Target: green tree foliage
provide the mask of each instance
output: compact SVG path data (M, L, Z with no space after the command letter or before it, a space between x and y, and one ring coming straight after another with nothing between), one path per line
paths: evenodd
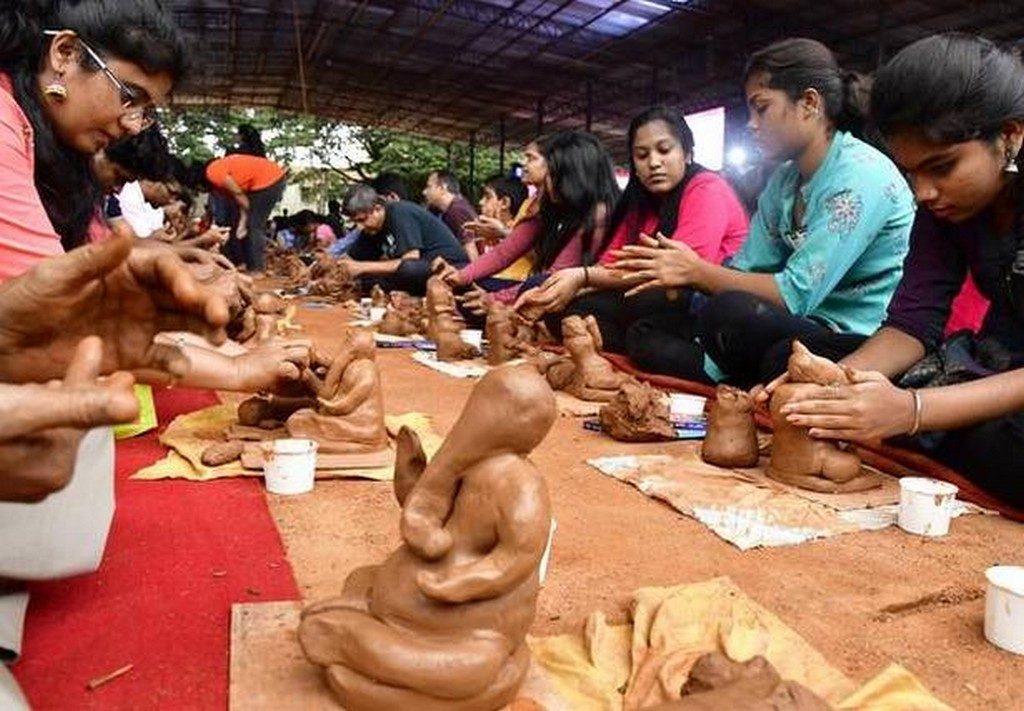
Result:
M475 152L475 170L470 178L470 142L451 142L405 134L381 128L352 126L321 117L297 114L265 108L182 106L162 111L161 124L173 151L186 162L204 161L223 154L237 142L237 126L246 122L260 130L270 158L290 167L293 181L303 189L303 199L323 210L329 198L341 195L349 184L370 179L383 172L395 172L407 180L415 200L432 170L448 167L457 174L466 194L475 200L477 189L484 179L498 171L500 161L498 151L477 145ZM507 163L516 160L517 156L507 156Z

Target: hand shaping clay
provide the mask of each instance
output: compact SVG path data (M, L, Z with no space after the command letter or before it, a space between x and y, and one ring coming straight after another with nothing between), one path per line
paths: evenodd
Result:
M708 414L707 433L701 448L701 457L706 463L725 468L757 466L759 458L759 451L755 421L753 400L747 392L724 385L718 385L716 392L716 399L710 406Z
M831 707L807 688L795 682L781 680L777 672L764 657L758 656L745 663L734 662L718 651L703 656L696 662L684 687L680 700L650 707L646 711L792 711L829 711Z
M489 307L486 321L485 332L489 345L488 363L493 366L502 364L535 353L537 349L533 344L535 338L533 329L509 307L501 302L495 301Z
M326 254L322 254L310 268L309 274L310 278L309 291L311 295L327 297L338 303L357 297L358 287L344 261L339 261Z
M630 380L629 376L615 370L611 363L600 354L603 344L598 325L593 316L583 318L573 315L562 320L563 343L574 365L574 369L571 377L563 389L568 393L584 401L608 402L613 398L624 382Z
M496 711L512 701L527 672L530 656L524 640L535 616L539 566L550 526L550 505L544 479L527 457L546 435L555 420L555 399L545 382L531 367L494 368L478 382L451 432L429 465L414 432L404 428L399 435L394 490L402 507L402 545L381 564L351 572L340 595L306 607L297 635L309 661L326 669L327 684L348 711L377 711L382 709Z
M321 356L315 366L327 367L326 375L322 380L312 368L304 372L305 383L317 396L316 408L299 410L286 419L286 427L291 437L315 439L319 444L319 451L326 453L345 453L378 451L388 446L388 441L384 418L384 406L379 372L375 360L375 345L371 332L353 329L348 332L348 336L337 356L329 362Z
M823 493L847 493L875 488L881 485L880 475L862 469L859 456L853 452L840 449L838 445L830 441L811 439L806 428L792 425L780 409L789 401L800 398L815 387L850 383L848 372L842 367L826 359L814 355L798 341L794 341L792 354L788 363L789 382L778 386L772 395L770 407L773 426L772 452L767 475L783 483Z
M610 403L601 408L599 416L603 431L614 439L627 442L644 442L675 440L675 430L671 422L669 403L666 395L647 384L626 381Z

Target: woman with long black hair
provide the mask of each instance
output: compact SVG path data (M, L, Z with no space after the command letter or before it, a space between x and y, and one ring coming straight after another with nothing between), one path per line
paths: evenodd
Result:
M889 307L887 321L869 340L843 362L856 370L853 385L810 393L806 400L789 404L791 422L811 428L812 437L858 441L910 435L916 444L993 495L1017 507L1024 507L1024 480L1020 469L1024 456L1024 190L1022 150L1024 143L1024 67L1016 56L979 37L954 34L928 37L902 50L877 74L872 96L872 115L895 159L909 177L919 204L903 278ZM977 339L958 335L942 341L953 299L968 273L992 304ZM898 386L889 381L903 375Z
M599 247L599 262L556 271L539 287L526 291L515 305L534 313L545 313L552 332L558 333L561 318L569 314L594 315L599 323L606 351L626 353L626 330L639 319L675 320L689 318L690 292L659 290L629 298L623 293L638 282L623 279L621 271L614 271L612 253L630 244L646 243L658 245L660 238L687 244L702 258L717 265L734 254L747 235L749 219L731 187L723 178L693 161L695 139L683 115L660 105L643 111L632 120L626 136L631 171L628 184L613 213L606 243ZM597 289L594 293L575 298L583 289Z
M526 284L540 282L547 274L566 268L594 263L600 246L604 243L608 221L619 196L610 156L599 140L591 134L580 131L562 131L537 140L526 149L535 148L546 165L546 174L536 215L520 222L507 237L479 259L460 270L446 269L442 273L452 286L467 286L493 276L527 254L532 258L532 273ZM491 297L511 304L521 289L520 285L503 287L487 296L478 295L477 310L483 310Z

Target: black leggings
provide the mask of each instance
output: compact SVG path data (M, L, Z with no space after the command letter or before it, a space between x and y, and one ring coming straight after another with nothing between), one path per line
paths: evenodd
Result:
M658 316L687 314L692 293L687 290L678 290L671 299L665 290L646 291L628 298L620 291L597 291L578 298L569 304L563 312L545 316L545 323L556 338L561 339L561 320L568 316L575 315L584 317L593 315L599 326L605 351L621 354L628 354L627 332L632 325L641 320Z
M1024 461L1024 413L1018 413L963 429L942 433L938 447L922 447L928 455L956 471L998 499L1019 508L1024 508L1024 471L1021 466ZM927 441L929 434L921 438Z

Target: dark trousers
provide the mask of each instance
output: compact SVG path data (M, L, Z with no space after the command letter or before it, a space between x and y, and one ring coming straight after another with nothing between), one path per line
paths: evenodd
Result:
M402 291L414 296L424 296L426 284L431 275L430 261L422 259L407 259L402 260L397 270L392 274L381 277L368 277L360 280L361 292L367 295L377 283L386 291ZM464 265L453 265L459 267Z
M1024 413L1018 413L967 428L948 432L923 435L919 440L925 453L963 475L988 493L1001 500L1016 507L1024 507L1024 442ZM928 443L937 439L938 445Z
M782 307L745 292L726 292L711 298L698 315L697 336L710 356L728 376L728 381L746 387L770 381L786 370L793 340L798 339L814 353L837 361L856 350L868 337L859 334L839 333L812 319L794 315Z
M248 234L246 240L246 264L249 270L255 272L263 272L265 267L266 231L267 223L274 208L283 197L287 183L287 177L282 177L279 181L264 189L247 194L249 201Z

